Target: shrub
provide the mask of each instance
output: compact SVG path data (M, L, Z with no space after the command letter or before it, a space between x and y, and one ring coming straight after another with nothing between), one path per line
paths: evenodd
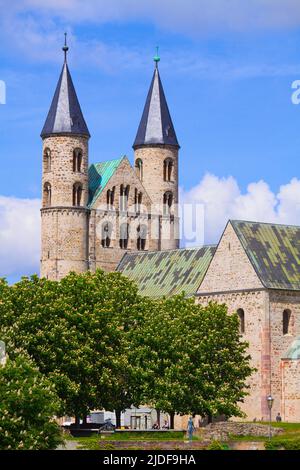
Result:
M226 444L220 442L216 440L213 440L209 446L208 446L207 450L229 450L229 446Z
M264 445L266 450L278 450L282 449L287 450L300 450L300 439L298 438L296 439L290 439L272 440L266 441Z

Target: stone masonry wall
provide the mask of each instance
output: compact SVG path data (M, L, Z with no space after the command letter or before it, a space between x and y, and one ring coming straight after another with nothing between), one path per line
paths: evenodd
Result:
M199 293L208 292L235 291L245 289L251 289L264 288L246 254L231 224L229 222L221 239L216 252L203 281L198 291Z
M245 436L262 437L269 438L269 427L265 425L253 423L241 423L226 421L227 422L214 423L210 424L201 430L200 434L202 438L206 439L222 441L226 441L230 440L231 436ZM283 429L271 427L271 432L272 436L276 436L281 434L285 431Z
M161 249L175 249L179 247L179 233L177 216L178 192L178 150L176 147L165 145L152 145L147 146L142 146L135 149L135 163L137 159L141 159L143 163L143 174L142 183L150 197L154 207L153 213L163 214L163 194L170 191L173 195L173 213L175 216L175 222L171 223L172 227L171 229L172 235L169 240L165 240ZM174 162L172 181L164 181L164 160L168 158Z
M285 362L281 359L286 357L286 353L292 343L300 334L300 293L287 291L270 291L270 298L271 334L271 360L272 382L272 395L274 399L273 411L274 416L280 411L285 421L300 422L300 383L299 368L293 366L298 361L291 361ZM283 312L287 309L291 311L291 315L288 334L283 334Z
M42 210L42 239L41 262L41 276L58 281L71 271L80 272L85 272L88 268L87 252L88 248L87 231L87 210L83 208L51 208Z
M160 248L159 231L159 215L151 214L152 202L143 185L132 168L126 157L122 162L114 174L109 181L103 192L99 197L91 211L89 230L89 251L90 265L91 269L101 268L107 271L114 271L122 258L126 252L137 251L137 230L139 226L143 225L147 227L147 236L145 250L155 251ZM101 244L102 228L108 221L113 228L110 247L104 249ZM121 249L119 245L120 231L120 227L122 223L128 223L130 228L128 244L127 249ZM120 185L129 186L128 211L120 213ZM114 205L113 210L107 210L107 191L111 189L115 187ZM143 194L142 203L140 213L136 213L135 202L135 190Z
M46 148L51 150L51 170L46 172L44 157L43 161L42 192L45 183L51 183L51 207L62 206L72 206L73 202L73 184L77 182L81 183L83 187L82 202L81 206L86 206L88 199L88 140L86 137L74 136L62 136L58 135L45 138L43 141L43 157ZM73 172L73 150L79 147L82 151L82 159L81 172Z
M227 304L229 313L234 313L241 307L245 313L245 332L242 336L242 340L249 342L249 347L248 351L251 356L251 366L257 369L250 377L247 382L250 387L250 395L246 396L244 402L240 406L242 411L246 413L248 419L252 420L255 418L258 420L262 418L267 420L268 414L264 407L265 397L267 396L269 388L269 369L267 366L269 362L268 349L269 342L266 339L266 335L268 339L268 294L264 291L256 291L252 292L227 293L216 295L201 296L196 299L201 305L207 305L210 301L214 301L220 304Z
M56 135L43 139L43 175L42 180L43 208L41 212L41 276L56 280L61 278L71 271L82 272L88 270L88 211L86 207L88 200L88 138L79 136L72 136ZM74 183L80 183L82 187L81 207L73 207L73 187ZM81 172L73 171L73 153L74 149L81 149L82 155ZM46 183L51 184L51 203L49 208L45 201L44 188ZM47 167L45 159L45 149L51 150L51 165Z
M282 391L281 412L283 420L289 422L300 422L300 360L283 360L281 363L282 387Z

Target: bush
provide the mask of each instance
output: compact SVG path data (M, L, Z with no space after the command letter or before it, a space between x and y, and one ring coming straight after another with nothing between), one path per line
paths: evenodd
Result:
M38 450L55 449L57 445L63 442L62 435L59 427L52 417L58 412L60 403L53 389L53 385L39 372L28 357L24 355L18 355L14 360L8 359L5 365L0 367L0 449L3 450Z
M264 445L266 450L278 450L282 449L287 450L300 450L300 439L298 438L296 439L290 439L272 440L266 441Z
M207 450L229 450L229 446L226 444L224 444L216 440L213 440L209 446L208 446Z

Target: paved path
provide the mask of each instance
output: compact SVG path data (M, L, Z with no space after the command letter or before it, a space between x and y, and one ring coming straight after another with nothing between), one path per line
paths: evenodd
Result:
M56 450L77 450L77 446L79 445L79 442L77 441L66 440L64 445L59 445Z

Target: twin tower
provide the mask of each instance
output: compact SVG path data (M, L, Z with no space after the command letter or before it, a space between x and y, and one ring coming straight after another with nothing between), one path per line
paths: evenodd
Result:
M41 134L43 142L42 202L41 217L42 223L41 276L58 281L71 271L82 272L99 268L109 271L115 270L125 253L177 249L179 245L178 188L178 156L179 146L163 89L158 68L159 57L155 57L155 70L134 144L134 168L126 157L89 165L89 144L90 134L78 100L67 63L68 46L64 45L65 60L48 115Z

